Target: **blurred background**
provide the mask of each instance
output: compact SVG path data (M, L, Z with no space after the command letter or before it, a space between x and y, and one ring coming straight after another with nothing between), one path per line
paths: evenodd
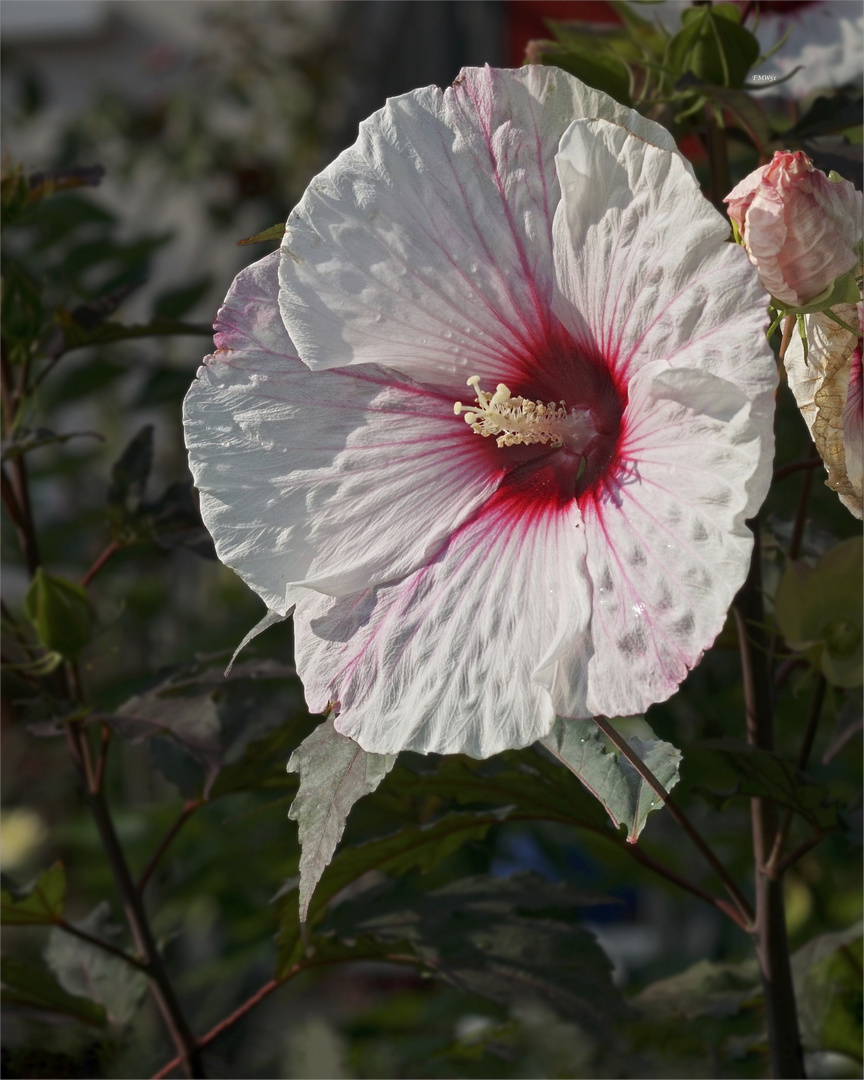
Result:
M549 36L545 18L617 21L607 3L248 0L3 0L2 13L3 171L20 165L26 174L103 167L101 183L55 196L40 219L9 232L4 253L24 334L57 311L79 313L109 299L112 318L128 325L181 319L188 331L84 346L64 354L35 397L32 428L79 435L30 454L31 491L46 567L77 582L124 528L127 536L90 590L97 630L81 661L82 678L98 707L108 712L180 670L216 670L262 613L260 601L217 561L195 513L181 432L181 399L210 343L209 327L235 273L276 246L237 243L284 220L312 177L355 139L358 123L391 96L428 84L449 85L464 65L519 65L530 39ZM591 1033L528 1008L518 1017L388 967L369 965L301 979L280 990L217 1042L207 1057L212 1076L264 1077L625 1075L615 1056L603 1058ZM237 682L219 701L226 762L239 762L250 740L294 726L251 791L237 780L186 822L147 891L148 903L196 1031L205 1031L272 976L276 909L270 901L297 870L296 827L285 818L295 787L283 768L291 747L311 729L296 679L262 678ZM441 875L528 869L615 897L585 914L616 966L616 980L631 990L703 958L736 959L743 943L712 909L699 907L564 827L493 828L484 842L465 846ZM21 885L58 857L67 865L70 918L84 917L106 896L120 919L112 882L62 740L50 737L56 714L30 698L25 674L7 676L3 698L2 870ZM3 1018L3 1076L146 1076L174 1055L157 1012L129 986L108 1035L18 1005ZM112 747L107 784L121 839L139 872L201 780L166 739ZM791 27L813 54L795 92L778 86L773 107L780 124L791 124L820 89L860 85L862 16L857 0L844 4L768 4L762 33L771 44ZM860 869L831 838L789 878L790 928L801 942L817 928L843 928L860 915ZM650 718L659 735L680 743L728 733L728 716L741 716L735 650L719 648L707 658L680 695ZM844 701L838 697L818 748L842 795L856 772L860 744L845 736ZM819 482L804 548L812 554L857 529ZM694 813L741 876L749 857L737 842L747 823L744 805L710 824L711 802L694 798ZM4 519L4 603L19 611L29 581L9 523ZM784 398L779 430L785 461L805 456L810 442L797 413ZM251 655L290 664L291 629L284 624L257 641ZM798 493L794 481L769 508L778 537L790 529ZM13 956L35 956L46 944L43 930L6 932ZM648 827L654 850L677 858L675 828L657 814ZM126 450L126 464L148 457L137 492L117 492L117 464ZM715 1075L698 1046L678 1052L675 1075ZM860 149L823 145L843 175L860 176ZM791 738L804 730L806 703L792 687L786 705ZM653 1051L629 1075L674 1075L662 1053ZM353 813L346 839L364 835L375 810ZM795 37L787 50L761 70L787 74ZM688 776L694 790L707 778L697 753ZM681 4L658 6L659 18L677 22ZM812 1075L856 1075L829 1061ZM741 1075L760 1074L742 1048ZM756 163L742 151L741 175Z

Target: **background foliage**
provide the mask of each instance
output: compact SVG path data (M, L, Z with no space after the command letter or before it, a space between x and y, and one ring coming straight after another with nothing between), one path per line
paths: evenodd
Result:
M676 886L677 875L721 896L720 881L667 815L606 799L617 819L646 827L637 846L555 756L556 744L482 761L404 755L344 786L356 759L322 780L352 809L336 856L304 848L305 872L318 877L305 932L298 922L299 835L287 814L299 784L285 764L316 727L292 668L291 623L272 628L245 652L226 681L221 674L239 640L261 615L259 601L214 559L185 466L179 403L209 342L211 316L238 265L271 249L233 243L285 217L313 174L352 139L355 120L383 102L379 53L355 44L371 12L360 2L318 22L294 4L215 5L205 45L180 58L181 75L146 102L110 92L62 125L39 160L5 164L3 186L4 481L12 491L4 516L3 770L4 1076L142 1076L158 1072L176 1053L147 983L154 970L126 924L117 861L126 864L191 1032L212 1034L199 1065L210 1075L311 1077L766 1076L767 1054L759 973L748 938L718 909ZM802 851L784 877L788 925L810 1076L861 1075L860 692L824 683L822 653L786 650L770 604L793 554L813 561L861 531L813 469L781 471L811 454L809 435L785 386L778 396L778 479L763 511L761 547L769 625L777 651L777 754L748 749L734 622L672 701L650 710L651 735L685 751L675 798L744 892L750 889L749 795L769 795L789 817L788 851ZM837 157L838 138L860 142L860 93L758 110L743 85L752 60L742 27L718 5L690 18L673 48L634 19L586 53L586 28L560 27L534 58L558 63L623 100L645 103L691 148L698 173L711 193L718 115L730 148L728 188L782 142ZM194 272L170 282L176 236L129 212L143 190L196 207ZM45 107L37 75L13 56L17 89L6 124L26 133ZM816 700L822 713L804 774L798 766ZM620 779L624 765L597 742L596 758ZM86 745L91 795L73 762ZM106 857L106 813L121 853ZM317 836L300 800L293 814Z

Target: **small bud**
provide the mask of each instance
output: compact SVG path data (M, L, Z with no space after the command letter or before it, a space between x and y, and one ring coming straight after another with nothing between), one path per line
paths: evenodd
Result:
M45 648L72 660L89 641L92 620L90 607L85 591L78 585L66 579L46 573L38 568L25 597L25 611L37 634L40 642Z
M777 151L771 163L753 172L734 188L726 198L729 215L763 285L782 310L812 309L812 302L823 294L830 295L836 279L848 274L857 266L862 235L862 194L848 181L834 175L830 178L815 168L803 152Z

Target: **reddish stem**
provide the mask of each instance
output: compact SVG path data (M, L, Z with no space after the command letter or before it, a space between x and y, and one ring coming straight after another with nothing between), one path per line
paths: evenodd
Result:
M94 578L107 563L117 552L121 550L121 545L113 540L102 552L85 574L81 580L81 586L86 589Z

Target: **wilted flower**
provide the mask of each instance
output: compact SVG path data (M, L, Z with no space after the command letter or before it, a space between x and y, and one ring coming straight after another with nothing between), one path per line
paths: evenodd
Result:
M848 326L859 329L859 335L854 334L820 311L805 317L808 346L807 353L799 336L793 333L784 360L790 386L828 472L827 485L838 494L844 505L858 518L862 518L862 390L862 307L861 303L838 306L835 313Z
M753 540L745 524L765 496L770 473L775 370L763 335L764 295L742 250L725 242L729 226L707 203L667 131L556 69L528 67L513 71L467 69L444 94L433 86L394 99L361 125L358 141L313 181L288 222L282 249L239 275L217 320L216 352L201 369L184 406L187 440L204 516L220 554L280 616L295 606L296 662L313 712L339 702L338 730L379 754L408 749L485 756L544 737L558 716L631 715L672 694L721 628L731 599L745 577Z
M836 279L852 271L859 263L862 234L862 196L849 181L839 178L832 180L815 168L803 152L776 151L771 162L750 174L730 192L724 201L729 204L729 216L736 224L744 246L766 290L785 307L797 308L805 306L828 291Z

